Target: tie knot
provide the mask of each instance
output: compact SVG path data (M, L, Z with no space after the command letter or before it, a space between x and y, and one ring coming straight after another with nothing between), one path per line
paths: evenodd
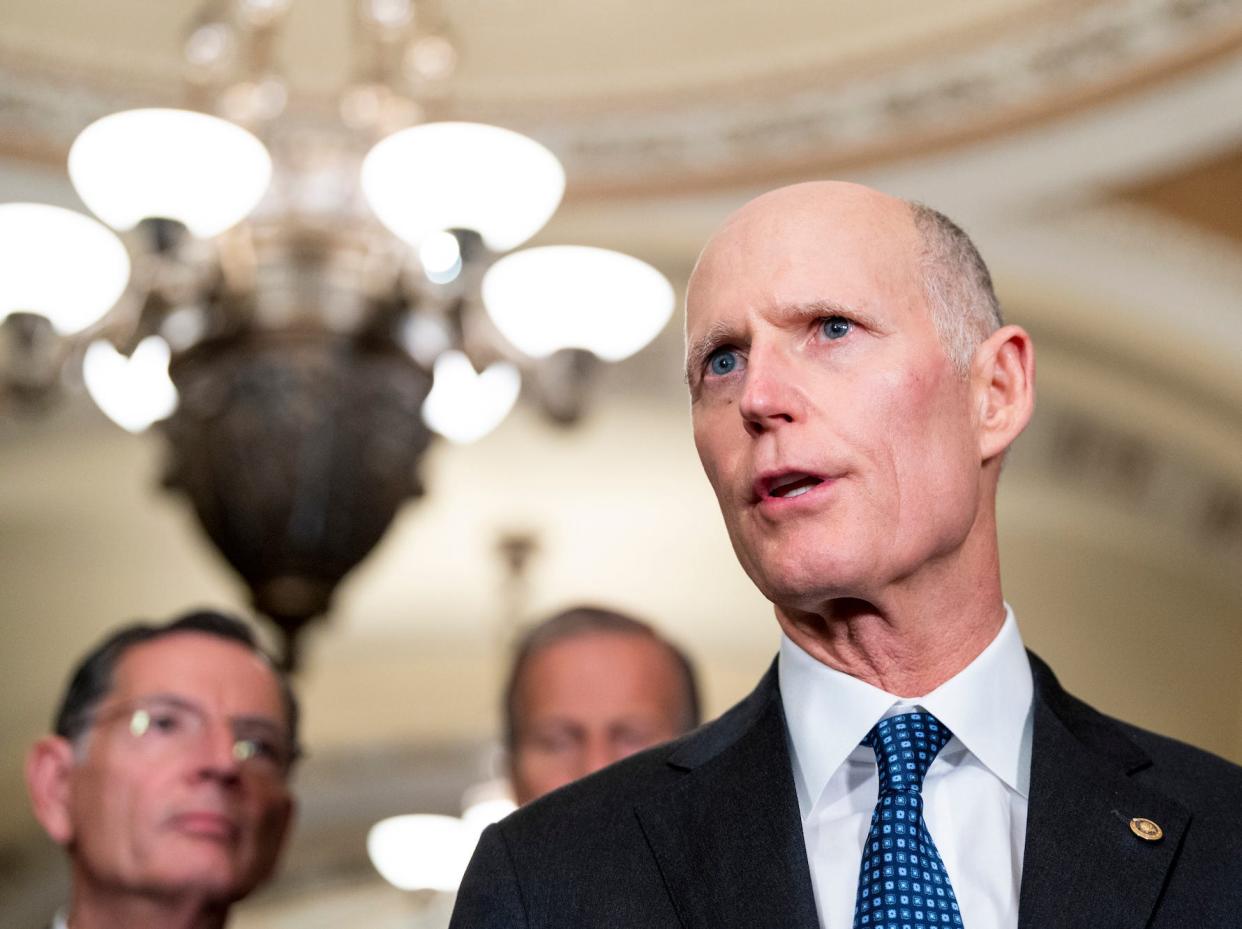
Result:
M925 774L936 756L953 735L933 714L925 712L912 712L883 719L876 724L861 743L874 749L877 760L881 794L900 790L920 792Z

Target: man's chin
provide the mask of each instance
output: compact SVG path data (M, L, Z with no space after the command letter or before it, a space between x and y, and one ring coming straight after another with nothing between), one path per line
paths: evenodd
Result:
M254 887L253 883L242 884L230 879L217 879L211 876L174 874L154 876L138 887L129 887L129 891L154 899L159 899L172 903L191 903L198 907L226 908L246 896Z
M812 527L805 532L793 527L779 534L760 532L754 527L742 526L738 532L730 534L734 549L740 563L757 588L770 600L779 605L787 604L802 609L813 609L815 605L839 596L852 596L854 591L865 585L870 573L867 569L873 560L860 546L842 546L842 541Z
M243 897L259 883L259 879L245 874L230 860L211 859L208 855L185 855L175 861L175 867L168 867L153 877L150 883L159 888L162 894L170 897L197 898L217 904L228 905Z
M801 615L822 616L837 604L847 601L870 602L868 579L859 572L811 573L804 571L781 573L774 572L760 576L751 575L760 591L772 602L778 611L791 618Z

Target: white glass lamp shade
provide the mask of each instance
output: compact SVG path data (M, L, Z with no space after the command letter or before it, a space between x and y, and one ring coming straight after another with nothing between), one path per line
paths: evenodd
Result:
M97 340L87 347L83 362L83 380L93 401L114 422L131 433L142 432L154 423L172 414L177 407L178 393L169 375L170 347L160 336L149 336L141 341L127 360L107 340Z
M463 822L477 833L481 834L487 826L499 821L517 809L517 803L507 793L503 795L484 796L477 798L463 809L462 818Z
M417 248L429 234L460 227L478 232L490 250L503 253L521 244L542 228L558 206L564 191L565 174L556 156L536 141L513 131L490 125L458 122L422 124L396 132L377 143L362 162L361 185L370 207L383 224L395 235Z
M260 140L241 127L224 119L197 112L172 109L139 109L115 113L97 120L80 133L69 151L68 170L73 185L88 208L112 227L126 231L147 218L173 219L183 223L196 237L212 237L236 224L253 210L268 188L272 171L271 158Z
M435 361L433 371L433 385L422 407L423 419L429 428L456 443L464 444L476 441L494 430L506 417L514 405L520 392L520 374L515 366L506 362L495 362L480 373L476 372L465 354L454 349L440 354Z
M478 840L479 833L455 817L428 814L411 814L388 818L377 823L368 831L367 848L372 864L388 882L403 890L429 890L452 892L457 890Z
M488 314L502 334L519 350L538 359L564 348L587 349L605 361L620 361L644 347L666 326L674 308L674 290L663 274L640 260L618 252L583 246L551 246L528 249L499 259L484 276L481 293Z
M38 203L0 203L0 320L17 311L36 313L48 319L59 333L69 335L92 326L112 308L126 288L131 268L128 252L116 234L93 218L71 210Z

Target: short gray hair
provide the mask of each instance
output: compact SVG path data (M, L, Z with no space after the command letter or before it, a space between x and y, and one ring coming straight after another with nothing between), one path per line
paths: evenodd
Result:
M650 624L616 611L594 606L580 605L562 611L542 621L526 631L518 641L503 695L504 737L506 746L511 752L515 749L519 734L518 692L525 669L536 654L561 641L593 634L616 634L638 636L650 639L665 648L672 659L681 679L683 700L679 717L681 731L689 731L699 724L701 717L701 704L695 670L690 659L681 649L666 639Z
M988 268L973 242L961 228L945 215L921 203L910 202L913 220L922 242L920 268L926 297L936 329L947 354L956 371L963 376L968 374L975 350L988 336L1004 325L999 303Z

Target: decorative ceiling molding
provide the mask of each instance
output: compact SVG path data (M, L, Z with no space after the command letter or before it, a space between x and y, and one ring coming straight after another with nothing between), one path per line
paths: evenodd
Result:
M72 70L54 69L43 63L24 61L17 54L0 53L0 134L0 155L37 163L64 165L69 146L80 130L98 118L118 110L140 106L184 106L185 95L181 88L136 86L118 79L102 79Z
M745 87L713 88L689 94L674 88L665 96L583 101L567 107L536 99L517 103L457 102L449 115L515 126L540 138L563 158L576 196L604 196L715 187L908 156L970 141L1091 106L1242 49L1242 0L1122 0L1110 3L1067 4L1048 17L1004 31L982 33L973 45L923 49L904 64L853 71L803 72ZM50 163L59 162L75 134L92 119L121 107L176 103L184 95L164 85L110 83L10 55L0 69L0 154ZM298 98L292 116L302 127L335 119L331 100Z
M1000 36L970 49L933 52L899 67L858 77L841 76L793 87L782 94L760 98L716 94L678 108L659 108L654 101L644 112L600 110L567 124L553 118L527 128L560 154L579 192L618 193L742 182L903 157L974 140L1089 106L1242 48L1242 3L1235 0L1131 0L1109 5L1083 4L1054 22Z

